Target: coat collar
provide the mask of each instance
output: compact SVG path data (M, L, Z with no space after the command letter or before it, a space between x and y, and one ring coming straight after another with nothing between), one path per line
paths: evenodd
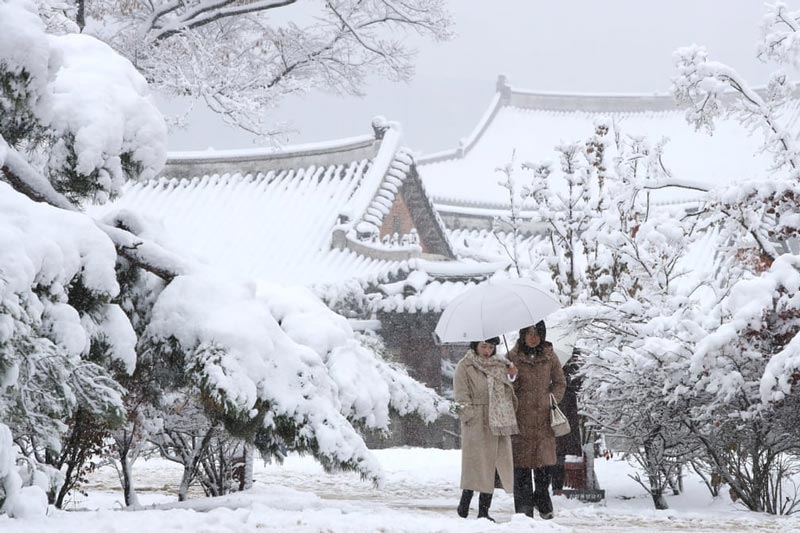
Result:
M520 363L532 365L537 365L547 363L551 360L551 354L553 354L552 348L552 344L546 341L544 348L541 355L535 356L527 355L518 350L518 347L515 345L510 352L509 355L513 359L515 363Z

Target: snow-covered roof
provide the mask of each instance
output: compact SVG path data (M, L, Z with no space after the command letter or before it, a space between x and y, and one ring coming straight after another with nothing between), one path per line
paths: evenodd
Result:
M416 259L401 263L366 281L362 282L369 292L377 292L382 296L375 302L377 312L389 314L404 313L416 314L441 312L451 301L466 291L495 276L513 275L512 265L507 250L511 249L514 236L506 232L495 233L485 230L465 230L458 229L449 231L451 241L462 260L458 263L439 263ZM676 280L678 290L685 294L704 284L716 274L721 258L716 252L721 249L721 235L717 229L701 233L689 246L676 267L685 274ZM519 235L518 240L519 262L523 268L542 269L539 261L545 259L547 248L540 235L527 236Z
M511 261L511 256L515 247L514 236L510 231L479 229L455 228L448 230L448 235L456 253L459 257L488 262L505 261ZM546 238L539 232L532 233L520 233L517 237L516 248L519 262L527 268L539 258L534 256L534 252L539 242Z
M556 145L586 140L593 134L595 122L602 118L624 134L642 136L654 141L668 137L662 160L675 180L707 187L762 175L771 163L769 155L760 153L761 140L758 135L751 135L740 125L731 120L719 120L713 135L697 131L685 121L684 113L669 95L601 95L538 93L512 88L501 75L497 90L488 108L471 134L460 141L456 149L417 157L419 173L438 210L443 213L498 209L507 206L507 191L498 185L499 176L495 169L509 162L515 150L517 161L558 163ZM670 187L652 192L654 201L663 205L698 200L698 190Z
M439 262L416 259L401 263L363 283L369 292L377 292L382 295L377 302L377 311L384 313L439 313L456 297L468 289L475 286L509 265L509 261L496 257L494 262L484 261L464 260L456 262Z
M241 275L283 283L311 285L373 276L410 258L429 254L437 258L453 258L442 224L426 196L423 208L409 206L412 216L419 227L401 239L382 239L384 220L397 201L410 203L401 189L407 182L418 181L411 156L401 145L399 128L388 125L381 128L379 136L279 150L246 150L171 154L162 177L149 181L128 183L119 199L102 211L127 209L161 223L168 238L190 253L210 264ZM418 182L412 191L423 190Z

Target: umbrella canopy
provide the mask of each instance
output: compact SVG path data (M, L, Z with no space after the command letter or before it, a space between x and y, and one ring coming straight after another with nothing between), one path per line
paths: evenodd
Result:
M467 342L483 340L501 335L506 332L535 324L560 308L559 302L551 293L532 282L524 279L490 280L465 292L453 300L444 310L434 331L442 342Z
M564 323L558 323L556 324L547 324L547 341L552 342L554 351L563 367L571 357L577 340L577 331Z

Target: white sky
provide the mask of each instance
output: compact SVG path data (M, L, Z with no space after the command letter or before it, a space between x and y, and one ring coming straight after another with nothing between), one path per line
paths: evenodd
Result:
M403 85L376 79L368 88L365 98L344 98L318 93L287 101L271 118L278 121L290 121L297 131L290 143L314 142L371 133L370 123L373 116L382 115L403 125L406 144L417 151L429 152L455 147L459 139L468 135L489 103L498 74L505 73L513 86L536 91L615 93L640 93L667 92L672 74L672 51L692 43L706 45L712 58L730 64L754 84L763 83L769 69L755 60L755 49L764 3L759 0L491 0L450 0L457 36L447 43L421 42L414 81ZM209 111L194 111L189 129L170 133L169 150L225 149L254 146L251 135L227 127Z

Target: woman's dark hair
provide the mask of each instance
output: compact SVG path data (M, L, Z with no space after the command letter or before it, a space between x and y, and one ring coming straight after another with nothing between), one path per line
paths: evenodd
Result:
M536 323L535 327L541 339L542 343L546 342L546 332L547 332L545 323L543 320Z
M518 348L521 351L529 355L537 354L541 353L546 341L546 326L543 320L532 326L528 326L519 330L519 338L517 342ZM535 328L536 332L540 338L540 344L534 348L528 347L524 340L527 333L531 328Z
M499 345L500 341L499 337L494 337L483 341L474 341L470 343L470 348L473 352L477 353L477 347L480 342L484 342L495 345L494 353L496 353L496 346Z

